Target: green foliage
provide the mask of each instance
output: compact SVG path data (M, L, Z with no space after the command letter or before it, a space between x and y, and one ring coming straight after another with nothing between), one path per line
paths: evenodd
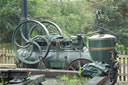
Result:
M66 37L71 36L69 35L74 35L85 29L85 24L86 26L85 22L87 22L86 17L84 14L84 10L83 6L85 2L86 1L82 1L72 2L73 1L65 2L50 1L46 2L42 2L43 5L38 8L42 10L37 10L41 12L36 12L36 16L41 16L39 17L35 17L35 19L37 19L41 21L44 20L49 20L53 21L59 25L63 31ZM41 13L43 14L40 14Z
M11 37L7 35L11 35L12 34L12 30L16 27L17 23L20 19L19 16L20 16L19 12L20 13L19 5L18 2L20 1L14 0L0 0L0 9L1 7L0 12L0 23L1 21L0 26L0 30L1 28L0 32L0 36L4 36L4 37L4 41L8 41L9 38L9 42L11 39ZM5 37L6 36L8 36L8 38Z
M116 44L117 51L121 52L118 54L128 55L128 47L123 46L125 45Z
M127 31L128 23L128 1L126 0L78 0L74 1L70 0L65 1L51 0L28 0L28 16L30 19L34 19L42 21L43 20L49 20L54 22L58 24L61 28L65 35L64 36L66 37L77 34L78 33L81 31L84 33L95 31L99 28L99 26L96 20L95 15L95 11L98 10L103 10L103 15L102 13L101 22L106 25L105 26L106 29L110 29L112 31L117 34L117 39L119 44L123 44L123 45L127 46L128 38L128 29ZM1 6L0 13L0 23L1 21L0 28L0 36L5 36L3 41L6 42L10 42L11 40L11 36L13 31L16 27L19 22L20 22L21 10L21 5L20 0L0 0L0 8ZM5 37L8 36L10 37Z
M71 75L65 75L61 76L58 76L58 78L66 83L66 85L82 85L86 83L86 82L90 80L90 78L87 78L80 76L79 77L74 75L75 76Z
M127 1L128 2L127 0L106 0L100 1L102 0L96 0L95 3L96 4L92 7L95 7L98 11L98 9L103 11L103 13L101 17L101 21L104 25L105 23L105 28L110 30L115 33L116 33L117 40L119 44L122 44L126 46L128 45L127 42L128 42L127 38L128 40L128 29L127 31L128 24L127 26L128 22L128 18L127 13L128 5ZM93 23L95 28L99 26L98 23Z
M0 79L0 85L7 85L8 83L9 82L5 81L1 78Z

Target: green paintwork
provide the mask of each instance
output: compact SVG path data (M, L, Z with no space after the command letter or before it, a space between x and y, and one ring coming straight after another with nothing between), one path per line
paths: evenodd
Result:
M100 61L110 64L111 63L110 58L111 60L111 51L113 50L89 50L90 52L90 54L93 60L96 61Z
M54 68L58 68L62 67L62 69L65 65L63 61L51 61L50 63L50 67Z
M96 35L89 38L89 51L91 56L94 61L101 61L106 63L111 64L111 60L110 60L112 56L110 55L112 55L111 52L116 49L115 48L116 43L115 40L116 40L115 36L110 35L106 34L101 34L103 35L98 34L100 35Z
M89 40L89 47L92 48L102 48L115 47L115 39L113 38L114 39L106 40Z

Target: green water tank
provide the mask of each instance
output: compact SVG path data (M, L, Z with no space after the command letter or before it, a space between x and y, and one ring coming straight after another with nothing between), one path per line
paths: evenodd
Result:
M97 34L99 35L95 35L91 37L89 37L89 51L91 56L94 61L101 61L106 63L111 64L111 60L109 60L113 57L112 56L111 52L114 50L115 50L116 42L116 37L112 35L108 34Z

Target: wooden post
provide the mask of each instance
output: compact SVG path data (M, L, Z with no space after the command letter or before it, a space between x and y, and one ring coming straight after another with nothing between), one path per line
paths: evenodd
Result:
M8 63L9 59L8 61L9 56L6 55L6 61L7 65ZM8 48L6 51L6 54L8 54Z
M123 55L125 55L125 50L123 50Z
M123 80L126 81L125 74L126 74L125 69L125 56L123 59Z
M123 80L121 78L121 57L119 57L119 66L120 64L119 69L119 81Z
M0 48L0 65L1 63L2 57L1 59L2 55L2 52Z
M2 65L3 56L1 53L1 60L0 61Z
M127 58L127 82L128 80L128 56Z
M120 55L121 53L120 49L119 51L118 51Z
M13 65L15 63L14 59L15 61L15 56L12 56L12 61ZM13 53L13 55L14 55L14 54Z

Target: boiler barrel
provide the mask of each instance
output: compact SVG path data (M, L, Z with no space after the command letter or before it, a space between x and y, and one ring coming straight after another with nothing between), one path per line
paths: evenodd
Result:
M100 34L90 37L89 38L89 51L91 56L94 61L101 61L106 63L111 64L111 60L112 56L111 52L114 50L115 50L116 41L115 43L116 37L115 36L107 34Z

